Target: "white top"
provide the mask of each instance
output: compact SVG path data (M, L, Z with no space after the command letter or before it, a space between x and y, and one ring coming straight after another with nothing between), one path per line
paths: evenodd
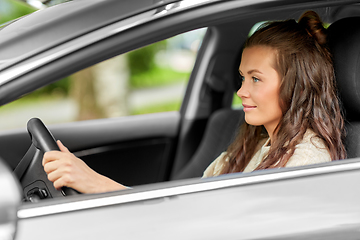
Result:
M331 158L329 153L322 139L318 138L312 130L308 129L304 135L303 139L300 143L296 145L294 153L290 158L285 167L291 167L300 166L319 163L330 162ZM269 144L270 138L268 138L264 143L260 141L261 147L254 155L249 163L246 167L243 172L250 172L255 170L257 166L261 163L268 153L270 148ZM228 164L228 158L224 158L226 152L224 152L210 164L204 172L203 177L208 177L217 176L221 173L223 168Z

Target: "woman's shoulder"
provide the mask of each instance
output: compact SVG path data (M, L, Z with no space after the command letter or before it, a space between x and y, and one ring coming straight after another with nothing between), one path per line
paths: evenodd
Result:
M309 129L305 132L303 139L296 147L297 148L315 148L319 150L328 152L327 148L323 139L320 138L313 130Z
M295 150L293 156L289 160L286 166L288 167L295 166L299 166L326 162L330 162L331 158L330 154L323 140L319 137L310 129L308 129L305 134L301 142L297 146L296 144Z
M224 167L228 162L228 158L226 157L226 153L228 152L222 152L206 169L203 174L203 178L216 176L220 175Z
M229 159L227 155L227 151L223 152L208 166L204 172L202 177L204 178L209 177L219 176L222 172L224 168L228 163L229 165ZM260 151L259 151L263 146L265 143L269 141L269 138L262 138L258 143L257 147L256 147L254 155L259 154Z

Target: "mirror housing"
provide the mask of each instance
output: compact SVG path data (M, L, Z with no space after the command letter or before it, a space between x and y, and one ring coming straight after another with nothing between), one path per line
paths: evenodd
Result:
M5 239L7 240L14 239L16 231L17 225L17 212L21 202L22 195L20 185L18 180L14 176L10 168L6 165L2 159L0 159L0 220L0 239Z

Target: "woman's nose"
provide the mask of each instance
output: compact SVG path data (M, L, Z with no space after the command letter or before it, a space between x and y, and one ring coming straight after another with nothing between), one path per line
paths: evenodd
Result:
M248 87L246 81L243 81L241 86L239 90L238 89L237 94L240 98L244 98L249 97L250 93L249 95Z

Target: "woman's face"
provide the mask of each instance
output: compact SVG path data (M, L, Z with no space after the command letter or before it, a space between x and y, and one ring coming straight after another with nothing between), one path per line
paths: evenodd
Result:
M268 47L255 46L253 47L245 48L243 52L239 71L242 78L242 87L238 90L237 95L242 99L245 115L245 120L248 124L257 126L264 125L264 126L271 137L282 116L282 112L279 103L279 99L280 77L277 72L273 67L275 52L276 51Z

